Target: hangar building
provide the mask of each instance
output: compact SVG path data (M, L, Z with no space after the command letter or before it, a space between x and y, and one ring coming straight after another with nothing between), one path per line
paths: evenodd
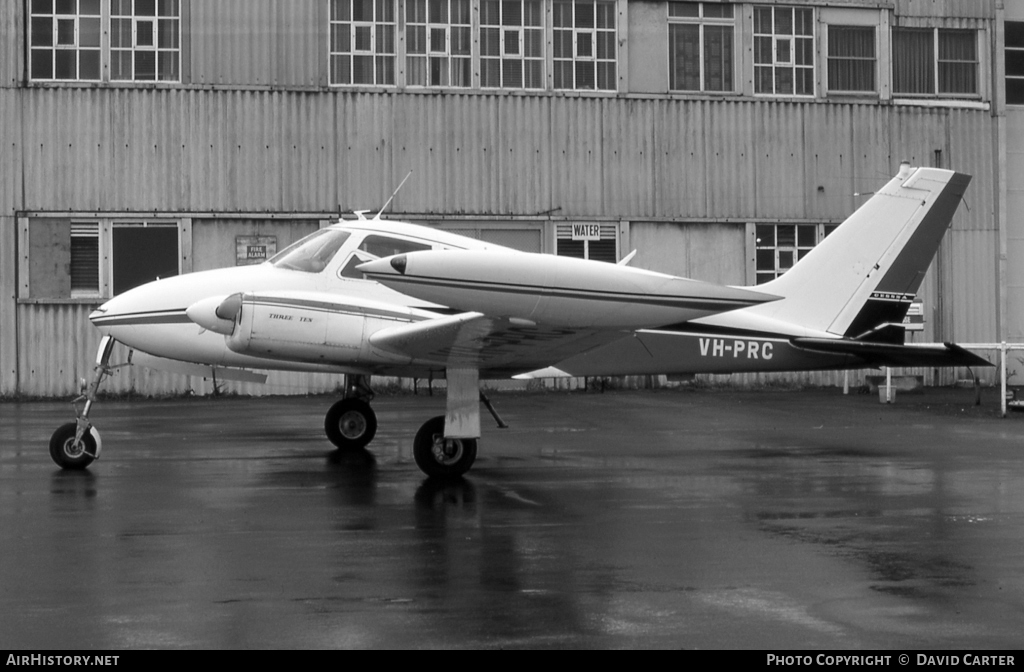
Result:
M379 208L409 170L412 174L388 214L520 248L614 261L637 249L635 265L720 283L753 284L780 275L896 172L901 161L968 172L975 178L920 292L923 327L915 341L1024 342L1024 36L1024 0L760 0L751 2L631 0L8 0L0 6L0 395L71 395L91 369L99 336L86 317L104 299L155 277L257 261L348 211ZM105 390L171 394L207 384L187 377L132 368L107 382ZM336 376L274 373L270 386L239 391L302 392L334 389ZM827 384L841 373L779 375ZM598 224L591 239L574 239L572 224ZM928 383L946 383L963 373L924 371Z

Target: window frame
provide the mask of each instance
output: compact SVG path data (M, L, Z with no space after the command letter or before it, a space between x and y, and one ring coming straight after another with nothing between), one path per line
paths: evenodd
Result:
M453 88L464 89L473 87L473 41L472 16L473 0L404 0L405 13L404 37L405 47L405 85L410 88ZM420 53L411 51L413 27L423 29L424 52ZM424 81L420 83L411 81L414 60L423 62ZM458 4L465 4L465 23L455 23L453 7ZM465 31L465 52L456 53L456 31ZM431 16L434 5L440 2L444 4L445 12L444 21ZM434 81L435 62L443 62L443 81ZM411 15L415 6L422 3L423 21L415 20ZM444 43L439 49L435 42L436 38L442 30ZM466 70L461 76L457 76L460 61ZM459 78L465 83L455 83Z
M881 89L881 60L879 50L879 33L877 25L850 24L837 22L824 24L823 36L825 44L822 55L824 59L824 87L828 95L879 97ZM833 84L832 67L833 63L842 61L871 62L872 89L859 89L841 88ZM833 56L832 52L833 46L832 29L871 32L873 53L870 58L861 56Z
M1004 93L1006 105L1024 106L1024 21L1006 21L1004 26L1006 38L1004 44ZM1014 69L1019 68L1019 74L1010 74L1011 68L1011 53L1019 63L1014 64ZM1015 92L1012 101L1010 86L1011 82L1015 84ZM1011 34L1015 43L1011 45ZM1009 30L1012 23L1013 31Z
M668 76L670 93L725 95L738 93L738 84L737 69L738 65L737 34L740 16L738 9L742 5L727 3L683 2L670 0L667 4L668 44ZM698 30L699 89L674 87L672 82L678 78L676 74L679 67L673 47L673 28L682 26L696 26ZM708 71L706 28L727 28L731 30L731 44L730 63L728 69L728 87L720 89L707 88ZM697 16L672 15L673 5L698 5ZM728 17L706 16L706 7L710 4L717 7L731 7L732 15Z
M146 0L68 0L75 3L74 13L60 12L61 7L51 4L50 11L38 11L32 0L25 0L27 33L25 42L26 72L26 83L35 86L81 84L152 85L179 85L184 83L182 66L185 59L185 37L182 32L183 20L183 5L189 0L153 0L153 15L136 14L137 3ZM58 77L58 53L74 51L75 55L75 77ZM131 46L115 45L115 21L131 21ZM137 73L138 54L153 54L153 76L142 78ZM36 43L37 35L36 20L43 22L48 18L52 19L50 45ZM59 21L74 21L74 38L71 43L59 44ZM96 44L82 44L82 21L97 22ZM82 52L95 53L96 76L82 77ZM152 23L153 45L138 45L138 24ZM115 58L120 54L128 54L130 77L115 77ZM172 24L173 46L162 46L162 23ZM49 76L42 76L40 72L42 52L50 52ZM115 13L114 1L127 3L131 14ZM171 76L161 77L161 63L170 69ZM85 3L98 5L99 13L84 13L91 10Z
M397 0L365 0L373 9L372 19L355 18L355 3L362 0L330 0L328 10L328 87L337 88L370 87L393 88L397 86L399 43L405 36L404 21L399 21L399 4ZM355 82L356 58L368 58L372 68L372 82ZM335 48L335 36L343 34L343 26L347 26L348 40L348 50L344 51ZM348 65L347 73L349 81L339 81L335 68L340 59L347 59ZM366 30L369 37L369 48L359 48L361 30ZM347 18L337 18L335 12L344 3L348 9ZM391 12L384 11L384 19L378 16L382 8ZM385 43L379 48L378 41ZM391 51L385 51L389 45ZM390 40L387 35L390 29Z
M979 100L983 98L983 84L982 59L979 35L981 31L977 29L949 28L936 26L922 27L894 26L890 32L890 69L892 96L896 98L913 99L934 99ZM930 70L929 75L930 91L902 91L897 88L897 72L898 62L897 41L899 34L930 33ZM973 65L973 74L974 92L942 91L942 63L953 64L961 64L969 63ZM971 34L973 38L974 58L970 61L947 59L941 58L941 35L955 33Z
M83 13L83 4L86 0L73 0L75 8L72 13L62 12L60 7L51 1L49 11L37 11L33 0L26 0L27 28L26 45L28 64L27 73L29 82L47 83L102 82L105 70L103 63L105 51L103 47L104 9L109 7L109 0L96 0L101 14ZM82 45L82 20L98 22L98 32L96 37L100 42L95 45ZM74 63L75 75L71 77L59 77L60 55L74 53ZM82 56L96 51L96 76L83 78L81 74L82 66ZM37 76L37 54L49 53L49 77ZM66 24L72 22L72 40L62 42L61 23ZM50 20L49 43L38 43L36 40L47 32L42 29L46 20ZM37 19L40 23L37 31Z
M752 5L752 17L751 36L753 41L751 58L753 71L753 94L758 97L812 99L817 97L817 78L819 65L816 61L819 45L819 39L816 28L818 24L817 8L812 6L774 5ZM771 62L759 62L759 39L771 39ZM769 11L771 15L771 32L758 32L759 11ZM790 33L780 32L777 28L777 17L780 12L790 12ZM797 93L798 73L810 72L810 92ZM802 39L810 41L809 53L811 60L810 64L798 62ZM792 92L779 92L779 75L789 71ZM771 70L771 91L761 90L762 84L759 74L765 69ZM808 24L810 28L810 34L797 32L797 26L804 21L797 17L805 14L809 15ZM780 57L780 44L788 42L788 59Z
M751 259L752 285L760 285L782 276L831 233L839 224L827 222L788 221L790 222L756 222L749 225L751 245ZM793 245L779 245L779 227L794 226ZM800 229L813 229L814 241L812 245L801 244ZM784 268L780 268L780 251L794 254L792 264ZM772 242L763 245L760 237L762 227L772 227ZM761 268L763 259L767 256L758 253L772 251L773 263L771 269Z
M547 26L544 0L513 0L519 8L519 23L510 23L505 11L510 1L488 0L477 0L476 6L480 8L480 19L476 31L476 42L480 45L476 59L480 77L479 88L485 90L515 90L542 91L547 88L548 52L545 48ZM485 54L485 31L496 31L498 36L497 42L498 54ZM497 6L497 23L485 23L484 3L492 3ZM511 84L506 68L519 64L519 86ZM492 85L484 69L496 62L498 86ZM539 37L539 56L526 53L528 41ZM514 33L519 47L519 53L508 52L507 39ZM534 14L539 23L527 23L529 14ZM540 70L528 78L528 66ZM536 80L537 86L528 86L528 80ZM531 11L527 12L527 5L532 5Z
M96 288L75 288L71 279L75 277L75 269L68 265L69 288L67 294L52 295L38 294L31 285L30 276L31 265L40 261L31 259L22 267L18 300L32 302L84 302L89 303L105 301L114 296L114 268L117 263L114 253L113 239L115 230L127 228L159 228L175 230L177 241L176 261L178 276L191 270L190 252L184 249L192 220L169 217L82 217L71 214L46 215L34 214L20 218L19 246L27 250L33 249L31 244L33 221L40 220L53 223L66 222L70 234L68 242L69 256L75 238L93 238L97 241L95 262L90 264L95 266L98 277Z
M551 87L552 91L585 91L597 93L617 93L620 73L618 38L619 24L617 0L553 0L551 27L552 35L551 64L552 70ZM559 25L559 4L571 6L571 25ZM587 65L593 65L593 86L580 86L580 75ZM601 19L601 8L609 9L614 25L611 29L599 26ZM572 51L569 57L558 55L558 48L564 49L566 45L557 46L564 37L566 33L570 38ZM602 58L600 54L602 41L607 41L611 37L613 58ZM580 25L584 15L577 13L577 7L588 5L594 9L586 18L591 21L591 25ZM612 79L611 86L601 86L603 64L605 71L603 77ZM566 86L566 75L570 75L571 83ZM586 49L589 42L589 53L581 53L581 49Z

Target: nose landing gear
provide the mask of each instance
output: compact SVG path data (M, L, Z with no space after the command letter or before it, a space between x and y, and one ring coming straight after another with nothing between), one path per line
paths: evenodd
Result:
M52 434L49 445L50 456L59 467L68 470L81 470L87 468L94 460L99 458L102 444L99 434L88 417L104 377L111 374L119 366L111 367L109 361L115 340L107 335L101 340L93 373L93 379L82 395L73 400L72 405L75 410L76 421L62 425ZM84 405L79 410L79 403Z

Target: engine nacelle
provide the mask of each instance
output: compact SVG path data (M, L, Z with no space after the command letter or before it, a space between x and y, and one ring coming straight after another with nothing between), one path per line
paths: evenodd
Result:
M422 319L413 312L376 302L354 300L347 296L344 302L325 300L323 294L280 293L272 295L256 294L243 294L233 331L226 338L227 347L236 353L265 358L334 365L357 364L406 364L410 359L377 349L369 343L369 336L378 330Z

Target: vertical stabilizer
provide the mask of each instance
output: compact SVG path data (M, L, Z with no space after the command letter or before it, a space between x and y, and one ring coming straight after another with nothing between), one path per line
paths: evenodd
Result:
M758 290L784 297L782 300L746 309L742 312L796 325L806 329L851 338L862 338L886 324L902 322L971 179L969 175L933 168L912 168L904 164L898 174L791 269L774 281L758 286Z

